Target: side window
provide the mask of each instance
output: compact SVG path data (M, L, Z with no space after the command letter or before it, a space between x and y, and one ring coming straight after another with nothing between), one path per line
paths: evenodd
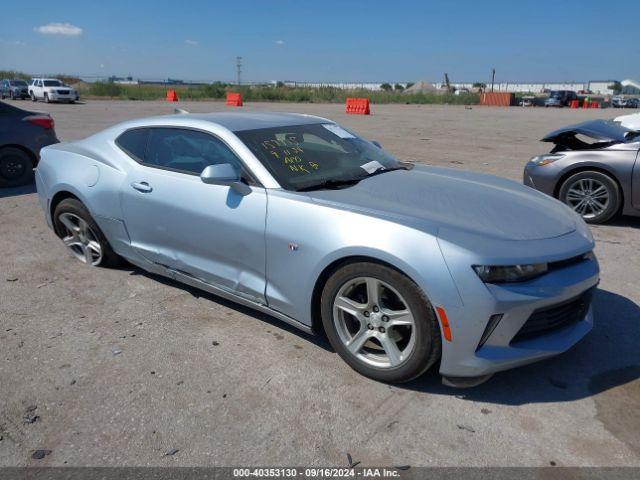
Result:
M120 135L116 140L116 144L123 150L138 162L143 163L145 156L145 152L149 135L149 129L144 128L135 129L129 130Z
M206 133L192 130L175 128L152 128L151 131L144 163L149 166L168 169L191 174L200 175L204 168L210 165L227 163L232 165L240 176L243 169L240 161L232 151L220 140Z

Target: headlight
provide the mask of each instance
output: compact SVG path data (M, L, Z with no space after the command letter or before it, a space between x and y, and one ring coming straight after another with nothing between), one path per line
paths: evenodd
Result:
M548 271L548 263L541 263L539 264L533 264L506 266L496 266L474 265L473 268L482 281L486 283L523 282L544 274Z
M560 154L545 154L547 155L542 155L534 157L530 159L529 164L537 166L544 166L554 162L564 157L564 155Z

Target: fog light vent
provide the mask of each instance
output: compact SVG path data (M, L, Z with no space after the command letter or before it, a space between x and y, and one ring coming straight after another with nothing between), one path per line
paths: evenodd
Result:
M488 339L497 326L501 320L504 314L493 314L489 319L482 336L478 345L476 351L481 348Z

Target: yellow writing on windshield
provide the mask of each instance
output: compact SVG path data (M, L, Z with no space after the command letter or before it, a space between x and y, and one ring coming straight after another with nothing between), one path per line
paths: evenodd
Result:
M305 150L301 147L299 142L295 135L285 135L284 139L276 138L262 141L261 146L265 151L291 172L303 174L308 174L316 170L320 169L320 165L316 162L305 159Z

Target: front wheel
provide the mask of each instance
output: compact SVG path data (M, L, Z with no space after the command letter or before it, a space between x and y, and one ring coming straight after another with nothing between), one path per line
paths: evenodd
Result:
M44 93L44 99L45 103L50 103L50 101L49 97L47 93Z
M619 211L622 199L618 185L615 180L608 175L597 171L583 171L569 177L561 186L559 192L559 199L570 207L588 223L597 224L603 223L609 220Z
M331 344L336 351L353 369L366 376L379 381L394 383L407 382L422 374L439 359L441 351L441 343L439 327L431 304L418 286L403 274L391 268L374 263L359 262L346 265L338 270L328 279L321 296L321 312L324 329Z
M60 202L54 210L54 226L55 232L76 259L87 265L109 267L117 266L120 262L120 258L112 249L103 233L95 222L86 208L79 200L69 198Z

